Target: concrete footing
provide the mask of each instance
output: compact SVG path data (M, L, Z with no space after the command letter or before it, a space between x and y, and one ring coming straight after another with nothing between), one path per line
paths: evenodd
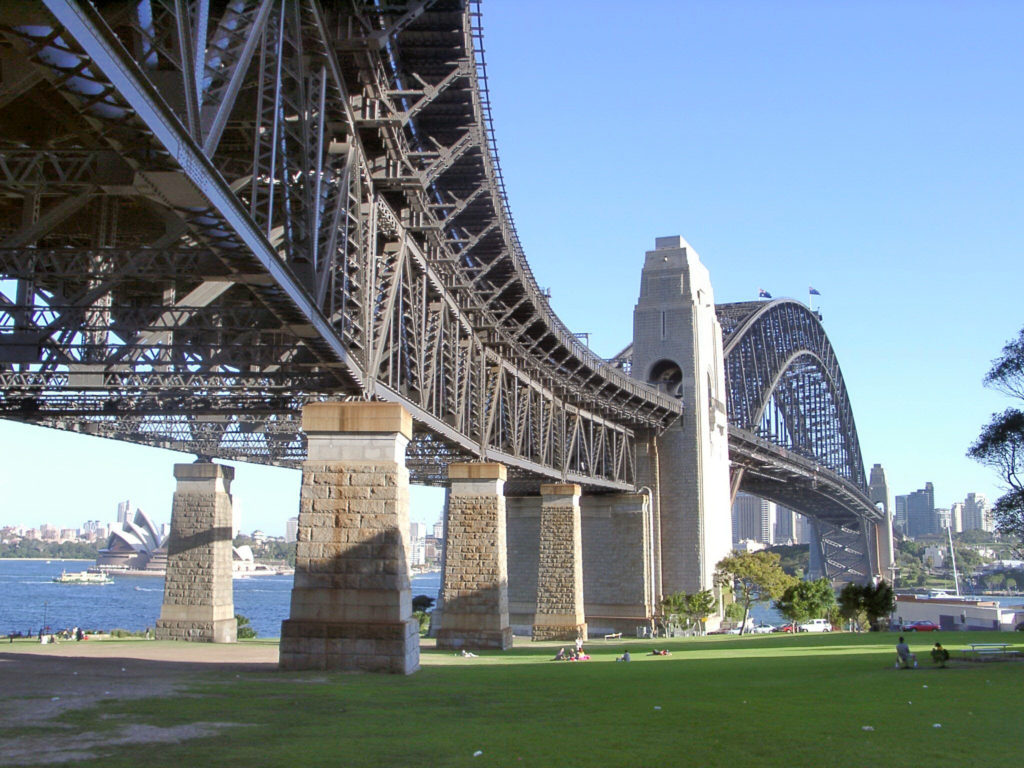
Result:
M573 640L579 636L587 640L587 626L584 617L580 500L581 486L573 484L546 484L541 487L540 545L537 585L537 603L532 634L533 640Z
M409 567L409 474L405 466L405 450L411 435L411 417L400 405L385 403L314 403L303 408L303 426L308 442L308 461L304 462L298 530L296 571L289 618L282 625L280 656L281 668L388 672L410 674L419 668L419 625L412 616Z
M163 605L155 629L155 638L208 642L228 643L237 641L237 627L234 615L232 573L232 504L229 487L235 473L233 468L206 462L177 464L174 469L177 487L173 498Z
M444 613L443 623L437 634L438 648L506 649L512 646L512 632L509 624L507 582L506 510L503 489L507 474L506 468L500 464L456 463L448 467L449 483L444 572L441 597Z

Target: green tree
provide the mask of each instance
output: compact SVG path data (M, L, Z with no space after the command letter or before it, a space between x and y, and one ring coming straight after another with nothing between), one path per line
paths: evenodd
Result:
M860 631L867 623L867 612L864 605L864 589L862 584L851 582L843 587L839 594L838 599L839 610L842 617L853 622Z
M257 631L251 627L250 620L242 614L235 614L235 618L237 623L237 639L254 639L257 635Z
M774 605L783 615L795 624L801 623L813 618L822 618L827 617L831 607L836 603L834 591L828 579L823 577L813 581L799 581L788 586L779 598L775 600Z
M856 622L860 627L867 623L872 631L880 631L883 623L895 609L895 596L891 585L883 579L876 584L863 585L854 583L847 584L839 594L840 615Z
M1024 411L1012 406L999 414L994 414L968 452L969 456L997 472L1006 485L1006 492L995 502L992 512L998 533L1014 537L1017 541L1016 553L1024 555ZM1024 405L1024 328L1016 338L1007 343L985 377L984 384Z
M869 623L872 631L879 631L885 621L887 626L888 618L896 608L895 595L891 584L882 579L877 584L864 586L864 605Z
M743 606L743 615L740 632L744 633L750 608L753 603L777 599L795 580L784 572L780 566L780 559L777 554L765 551L751 552L739 552L735 550L717 563L714 579L718 586L731 588L738 604Z
M695 625L700 633L704 633L706 618L715 612L716 604L715 596L711 590L702 590L691 594L683 591L665 596L661 602L662 612L667 617L674 615L682 619L686 619L688 625Z

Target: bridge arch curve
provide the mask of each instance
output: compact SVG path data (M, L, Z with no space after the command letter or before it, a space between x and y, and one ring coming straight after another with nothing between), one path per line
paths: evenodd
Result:
M866 489L866 480L857 431L848 393L836 355L818 316L802 303L788 298L766 302L750 302L718 305L717 310L723 330L729 420L731 428L745 430L820 464L854 485Z

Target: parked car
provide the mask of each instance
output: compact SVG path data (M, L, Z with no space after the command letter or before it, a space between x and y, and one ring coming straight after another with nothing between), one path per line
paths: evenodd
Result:
M775 632L790 633L796 631L795 625L791 623L787 623L779 626L774 629Z
M821 618L817 619L813 619L807 622L798 625L798 631L803 632L830 632L832 628L831 623L826 619Z
M752 634L768 634L776 631L776 627L772 625L768 624L759 624L748 631Z
M922 620L923 621L915 621L905 625L903 631L910 632L938 631L941 628L936 624L934 622Z

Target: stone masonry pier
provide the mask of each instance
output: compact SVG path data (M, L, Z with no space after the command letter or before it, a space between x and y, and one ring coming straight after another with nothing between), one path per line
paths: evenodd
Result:
M537 603L532 632L533 640L574 640L578 635L587 640L587 626L584 616L580 503L581 487L574 484L543 484L541 489L540 539L537 584Z
M408 554L409 540L409 474L405 464L405 450L412 433L411 416L401 406L388 403L330 402L309 404L303 409L303 427L308 439L308 459L304 462L298 529L296 570L289 617L282 625L280 661L281 668L391 672L409 674L419 668L419 625L412 616Z
M225 643L236 642L237 628L234 616L232 573L232 505L230 485L234 475L233 468L206 462L175 464L174 471L177 487L173 498L163 605L155 629L155 638Z
M512 634L509 622L507 583L506 508L503 490L508 471L501 464L473 463L455 463L448 467L450 486L448 497L444 574L441 598L443 617L437 640L438 648L508 649L512 644Z

